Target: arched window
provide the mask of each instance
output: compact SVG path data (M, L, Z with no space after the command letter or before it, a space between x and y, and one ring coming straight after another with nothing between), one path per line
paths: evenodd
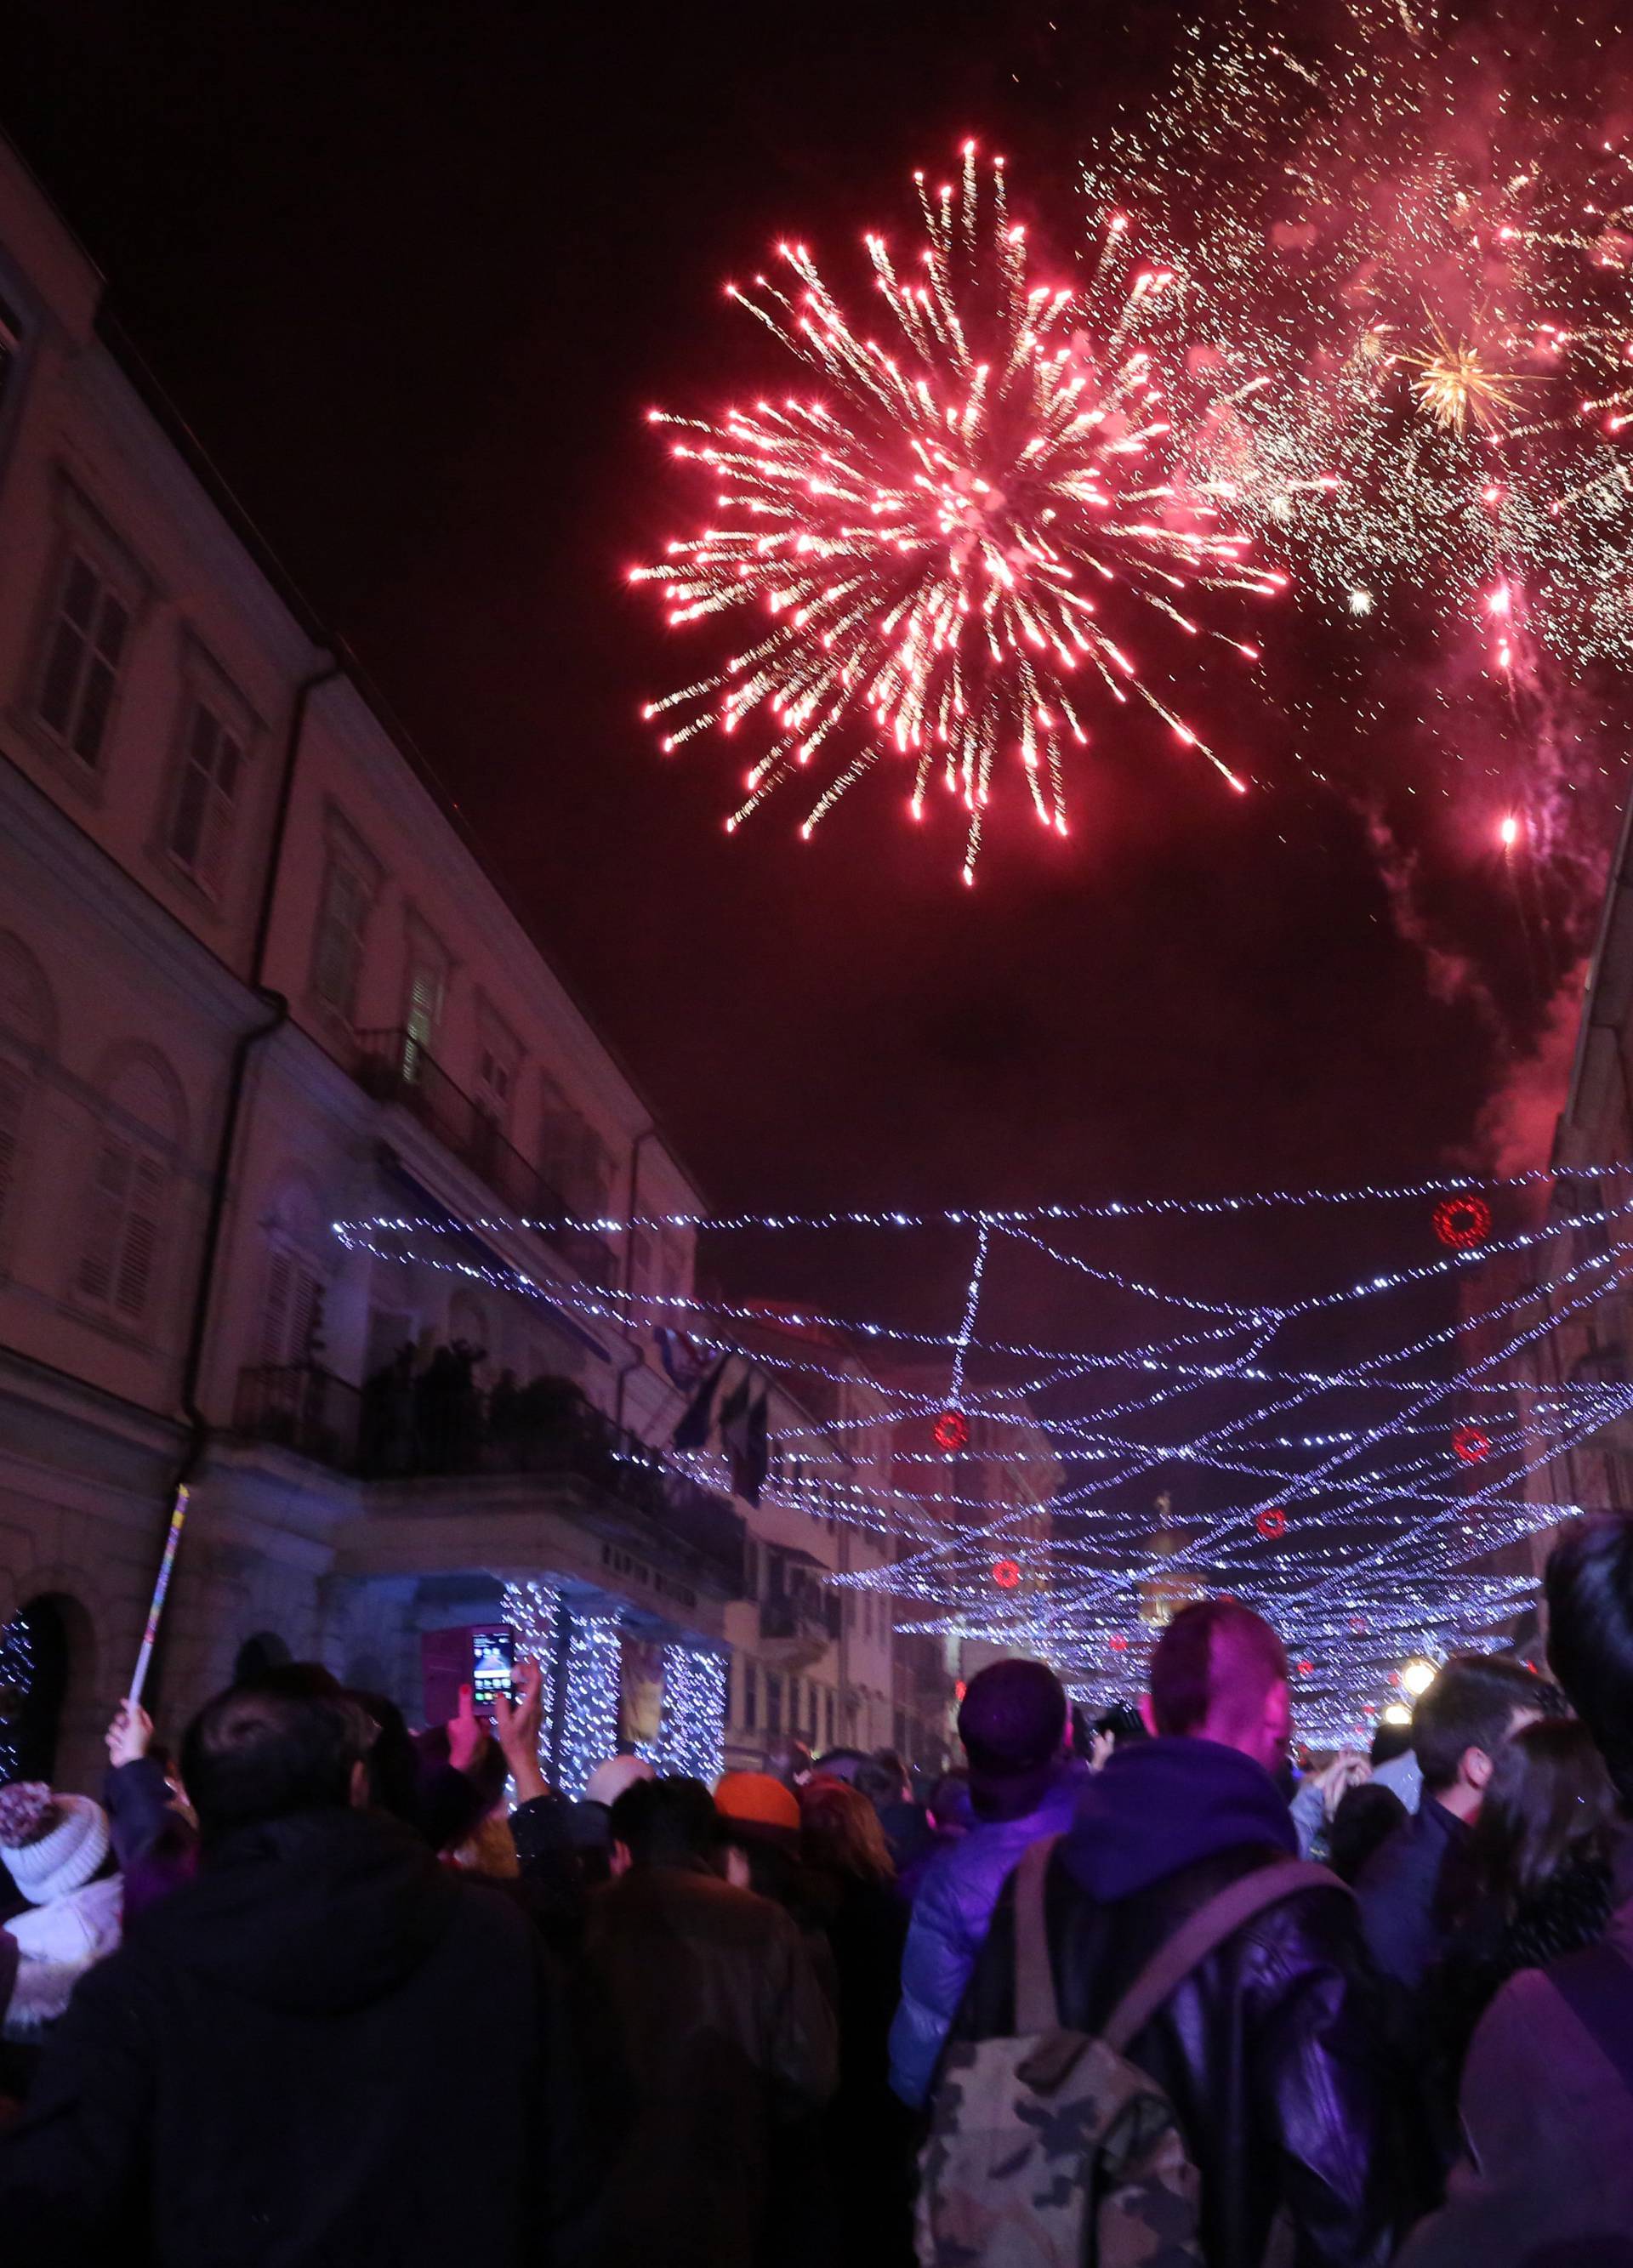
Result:
M55 1016L50 989L40 964L20 940L10 933L0 932L0 1252L4 1252L8 1226L15 1220L19 1205L30 1102L40 1066L55 1048Z
M142 1322L153 1307L174 1167L183 1138L183 1114L179 1087L166 1063L152 1050L137 1046L121 1052L103 1085L107 1104L93 1143L75 1292L80 1300L131 1325Z
M90 1705L93 1660L90 1616L77 1598L54 1592L31 1598L0 1631L0 1783L15 1778L52 1780L57 1770L70 1686L81 1708Z

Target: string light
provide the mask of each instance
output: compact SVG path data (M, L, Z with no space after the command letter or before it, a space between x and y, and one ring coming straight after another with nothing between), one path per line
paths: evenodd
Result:
M712 1788L724 1770L724 1747L727 1709L727 1665L720 1653L674 1644L665 1648L658 1765L663 1774L693 1776Z
M0 1629L0 1692L6 1696L6 1713L0 1716L0 1786L17 1778L23 1769L21 1707L33 1691L36 1666L31 1624L26 1612L15 1616Z
M548 1584L529 1579L521 1582L507 1581L504 1587L501 1609L506 1624L513 1633L520 1657L535 1660L539 1668L541 1721L537 1751L542 1764L548 1759L555 1714L555 1680L561 1604L561 1592Z
M617 1618L573 1615L570 1618L563 1708L559 1776L562 1791L572 1798L583 1798L588 1777L597 1764L616 1754L618 1740L623 1648Z
M1494 1572L1492 1556L1577 1509L1538 1474L1633 1410L1633 1385L1610 1378L1540 1383L1515 1397L1538 1343L1622 1281L1623 1254L1607 1232L1633 1213L1622 1171L1589 1172L1206 1201L821 1218L826 1225L975 1233L976 1256L951 1329L913 1331L856 1314L779 1307L774 1344L760 1305L598 1289L454 1253L446 1224L347 1223L352 1249L447 1270L627 1331L680 1323L702 1353L744 1352L806 1405L773 1418L769 1501L787 1513L846 1523L881 1538L878 1561L833 1575L833 1587L888 1594L916 1617L898 1626L1027 1647L1110 1698L1141 1676L1150 1636L1139 1608L1151 1585L1230 1591L1268 1615L1301 1661L1299 1721L1308 1736L1351 1726L1394 1665L1414 1654L1500 1644L1503 1624L1535 1595L1531 1575ZM1418 1204L1426 1258L1290 1298L1208 1297L1103 1263L1103 1247L1123 1219L1180 1226L1203 1213L1250 1220L1273 1204ZM1016 1267L1094 1287L1092 1343L1038 1345L993 1327ZM1562 1202L1548 1223L1490 1238L1477 1254L1439 1240L1426 1197L1458 1202L1454 1227L1467 1231L1496 1189L1548 1187ZM1295 1336L1334 1314L1373 1321L1376 1351L1342 1365L1311 1363ZM1169 1302L1193 1328L1115 1344L1108 1329L1110 1298ZM1393 1320L1400 1303L1456 1288L1456 1319L1411 1333ZM1191 1476L1190 1504L1156 1524L1140 1484L1155 1474ZM730 1477L712 1449L672 1461L706 1486L728 1488ZM1483 1442L1484 1485L1456 1487L1458 1440ZM890 1364L948 1359L952 1394ZM907 1424L927 1425L935 1449L900 1440ZM968 1429L954 1453L950 1417ZM765 1217L786 1231L802 1216Z

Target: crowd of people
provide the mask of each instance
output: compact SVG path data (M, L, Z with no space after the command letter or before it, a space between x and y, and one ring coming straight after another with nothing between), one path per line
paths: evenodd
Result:
M1288 1660L1270 1624L1234 1599L1187 1605L1154 1646L1142 1712L1115 1711L1080 1743L1061 1683L1041 1661L1000 1660L971 1681L958 1716L965 1764L919 1799L894 1755L783 1750L708 1787L624 1754L598 1765L581 1802L566 1801L540 1771L540 1675L525 1666L514 1697L416 1736L394 1705L305 1663L268 1668L207 1704L171 1758L138 1708L118 1713L102 1804L32 1782L0 1788L0 1856L9 1889L0 1939L0 2222L7 2262L233 2268L436 2268L462 2258L589 2268L1126 2268L1629 2267L1633 2262L1633 1516L1602 1515L1564 1530L1547 1568L1548 1675L1512 1656L1453 1656L1417 1704L1408 1735L1294 1773Z

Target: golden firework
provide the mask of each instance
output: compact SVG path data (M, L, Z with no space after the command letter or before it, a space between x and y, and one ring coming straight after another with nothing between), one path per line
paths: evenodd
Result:
M1526 381L1521 374L1489 369L1479 347L1462 338L1454 342L1437 320L1431 320L1432 344L1400 352L1399 359L1418 372L1411 382L1419 407L1445 430L1464 437L1471 423L1488 432L1500 429L1504 415L1520 408L1519 400L1510 389Z

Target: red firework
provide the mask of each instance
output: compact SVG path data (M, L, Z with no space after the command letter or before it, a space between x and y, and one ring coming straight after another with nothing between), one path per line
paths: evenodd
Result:
M1183 747L1203 755L1238 792L1246 785L1169 703L1172 652L1162 652L1149 679L1134 649L1153 633L1168 650L1206 632L1254 661L1258 647L1204 621L1223 586L1269 596L1286 578L1246 563L1248 539L1227 523L1217 489L1190 483L1183 421L1158 360L1158 327L1178 324L1172 273L1133 262L1120 216L1106 224L1101 257L1085 291L1030 284L1024 230L1009 223L1001 159L984 189L968 144L960 187L920 198L928 239L913 276L899 274L883 237L866 238L876 291L894 332L883 344L846 316L802 244L778 247L792 280L730 292L809 372L799 393L728 409L717 421L651 416L687 431L673 451L708 482L708 522L632 578L656 584L672 626L745 612L758 617L726 666L646 709L675 713L666 751L712 727L728 734L757 718L770 726L728 829L805 769L815 787L802 835L881 760L905 769L915 820L937 779L964 808L965 881L971 881L995 771L1013 767L1044 827L1067 832L1063 757L1087 744L1090 706L1143 702ZM1179 393L1193 386L1183 341L1175 336L1171 358Z

